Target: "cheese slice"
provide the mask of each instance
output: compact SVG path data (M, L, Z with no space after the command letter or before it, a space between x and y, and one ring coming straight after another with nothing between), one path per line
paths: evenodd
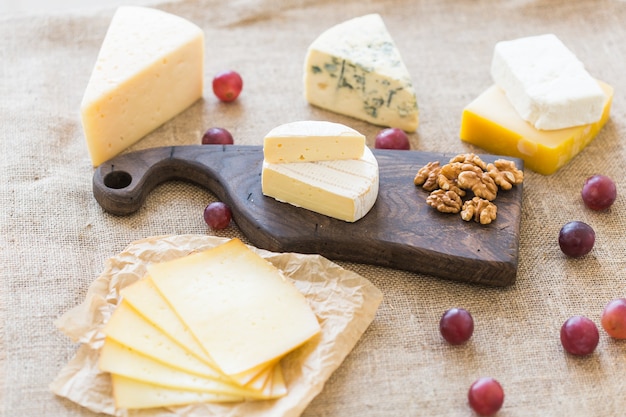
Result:
M223 372L228 375L237 374L276 360L304 343L320 332L320 326L305 297L272 264L255 253L238 239L232 239L226 243L208 250L166 262L148 265L148 273L158 290Z
M155 9L131 6L124 6L117 8L104 39L81 103L81 119L92 163L95 167L116 155L188 107L202 96L203 85L204 33L199 27L180 17Z
M606 101L606 96L594 78L586 71L582 62L553 34L546 34L499 42L495 45L491 69L493 80L503 91L519 115L536 128L542 130L554 130L594 123L601 119Z
M129 304L153 325L168 336L186 350L211 367L221 372L211 357L198 342L189 329L180 319L155 287L149 275L142 279L122 289L121 294L125 303ZM262 365L228 377L240 386L248 385L251 381L269 377L272 371L272 364L260 364Z
M144 318L123 299L113 313L102 332L109 338L138 352L172 367L178 368L184 371L218 379L229 380L218 370L197 358Z
M323 121L297 121L278 126L271 130L264 138L263 148L264 160L271 163L311 162L318 161L348 159L357 159L362 157L365 146L365 136L357 131L342 124Z
M355 160L342 160L300 163L271 164L264 161L262 171L262 191L265 196L272 197L279 201L284 202L348 222L354 222L365 216L373 206L377 198L379 185L379 174L377 161L370 149L366 147L362 158Z
M307 52L304 71L304 82L305 96L309 103L328 110L379 125L400 128L408 132L416 131L418 124L418 106L415 92L409 72L403 61L395 42L390 35L380 15L370 14L346 21L328 29L312 42Z
M520 158L524 160L525 167L544 175L552 174L565 165L591 142L605 124L609 117L614 88L604 82L598 82L608 99L604 102L602 118L595 123L563 129L550 131L538 130L520 117L500 88L494 84L463 109L460 134L462 140L480 147L490 153Z
M219 393L186 390L156 385L136 380L112 373L111 378L113 392L113 396L116 408L121 409L140 409L193 404L208 402L216 403L227 402L238 402L246 399L242 396Z
M266 399L271 398L271 390L265 391L260 391L242 387L230 382L219 379L211 378L189 373L154 360L138 352L111 339L107 338L101 349L98 364L99 370L154 385L178 389L229 395L253 399Z

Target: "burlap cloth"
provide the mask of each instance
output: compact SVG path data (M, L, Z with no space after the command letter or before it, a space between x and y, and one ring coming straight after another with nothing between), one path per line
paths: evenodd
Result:
M526 171L517 282L508 288L480 287L401 271L344 262L339 264L372 281L385 295L376 318L347 359L305 411L304 416L471 416L465 395L472 380L487 374L500 380L507 394L501 416L626 416L626 343L610 339L602 330L597 352L583 359L564 354L558 337L560 325L571 315L583 313L598 323L603 306L612 298L626 296L625 181L626 165L626 2L614 0L561 1L333 1L323 0L294 2L190 0L156 5L199 24L206 32L206 78L225 68L235 68L244 76L244 92L236 104L222 105L213 97L207 82L205 98L132 148L199 143L201 133L210 126L228 127L239 144L260 144L264 134L278 124L301 119L325 119L345 123L363 132L372 146L377 127L312 108L303 99L301 79L306 46L323 30L342 20L375 11L382 14L405 59L414 80L421 109L421 125L411 139L413 149L448 152L476 151L457 139L462 108L491 84L489 69L494 44L500 40L551 32L563 40L585 63L590 73L614 86L615 98L610 121L588 148L563 169L549 177ZM83 300L88 287L104 268L106 260L137 239L155 235L192 233L245 238L234 225L221 232L210 232L200 216L205 205L216 198L209 191L184 183L169 183L157 188L137 214L119 218L105 213L92 197L90 164L78 116L81 98L114 7L92 11L0 17L0 246L0 387L2 416L88 416L92 413L51 393L47 387L78 348L54 327L53 321ZM591 223L598 237L592 253L580 260L566 259L556 243L560 227L571 219ZM581 203L580 190L585 177L598 172L611 175L618 185L619 197L609 212L590 212ZM442 312L456 305L472 311L477 326L472 340L464 346L450 347L439 337L438 322Z

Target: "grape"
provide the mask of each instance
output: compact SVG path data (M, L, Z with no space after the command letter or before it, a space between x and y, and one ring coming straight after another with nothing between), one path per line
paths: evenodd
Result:
M581 194L584 204L589 208L593 210L604 210L610 207L615 200L617 195L616 186L612 179L604 175L594 175L586 179L582 189Z
M468 394L469 403L472 409L478 414L482 416L490 416L494 414L502 407L504 400L504 392L502 387L498 381L490 377L483 377L476 380L470 387Z
M229 131L223 128L214 127L209 129L202 135L202 144L220 144L229 145L234 143L233 137Z
M230 208L225 203L221 202L213 202L205 207L203 216L205 221L207 225L213 229L223 229L227 227L230 223L232 217L232 213Z
M237 72L230 70L226 70L218 73L213 79L212 84L213 92L219 100L226 102L234 101L241 93L243 86L243 82L241 77Z
M453 345L459 345L469 340L473 333L474 327L473 319L470 313L464 309L460 308L453 308L446 311L441 317L439 327L441 334L446 341Z
M565 350L572 355L587 355L593 352L599 343L599 333L596 324L585 316L573 316L566 320L560 329L560 340Z
M375 139L375 149L386 149L409 150L410 146L409 140L407 134L402 130L398 128L388 128L380 131L377 135Z
M626 339L626 298L619 298L611 301L605 306L601 316L601 324L605 331L612 337L616 339Z
M573 221L566 224L561 228L558 239L559 245L564 254L571 257L580 257L590 252L594 246L595 240L595 231L587 224L580 221Z

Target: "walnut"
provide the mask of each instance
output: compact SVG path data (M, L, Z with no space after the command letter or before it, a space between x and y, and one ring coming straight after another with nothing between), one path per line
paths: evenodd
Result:
M461 209L463 203L459 195L453 191L447 190L438 189L431 192L427 199L427 203L432 207L443 213L458 213Z
M460 154L450 159L449 163L454 163L459 162L465 164L471 164L481 168L481 170L485 171L487 166L486 164L479 156L472 153L466 154Z
M432 191L436 189L439 185L437 179L441 168L439 161L431 162L419 169L414 179L414 185L421 185L424 189L428 191Z
M523 171L517 169L514 161L502 159L499 159L487 165L487 171L496 184L500 186L502 189L507 190L511 189L513 185L522 184L524 176Z
M482 170L474 165L457 162L444 165L441 169L438 179L439 187L444 190L448 190L456 192L459 196L463 197L466 193L463 188L458 185L458 177L460 173L466 171L475 172L478 174L483 172Z
M496 219L497 211L497 206L493 203L487 200L477 197L475 197L465 202L462 207L461 216L463 220L468 221L473 220L484 225L489 224Z
M471 189L475 196L491 201L495 199L497 195L498 187L494 181L489 175L490 174L481 171L480 174L474 171L462 171L457 178L457 183L460 188L467 189Z

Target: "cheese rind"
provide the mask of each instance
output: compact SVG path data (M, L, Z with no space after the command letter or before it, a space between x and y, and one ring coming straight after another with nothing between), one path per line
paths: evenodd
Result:
M148 265L148 272L158 290L223 372L228 375L237 374L262 365L272 363L318 334L321 328L304 295L272 264L255 253L238 239L232 239L226 243L205 251L196 253L167 262Z
M362 157L365 146L365 136L357 131L342 124L323 121L298 121L281 125L274 128L265 136L263 146L264 160L271 163L311 162L318 161L348 159L357 159Z
M598 82L607 97L604 105L601 119L595 123L552 131L542 131L535 128L519 116L499 87L494 84L463 109L460 133L460 138L464 141L476 145L493 154L504 155L523 159L525 167L544 175L552 174L565 165L592 141L607 121L609 117L613 94L613 88L606 83Z
M314 105L341 114L349 116L378 125L400 128L408 132L416 131L418 124L418 105L410 74L404 63L397 47L379 14L370 14L343 22L326 30L309 46L305 62L304 75L305 98Z
M204 32L196 25L180 17L155 9L131 6L121 6L115 12L103 42L81 104L81 119L92 163L95 167L116 155L191 105L203 95Z
M365 216L376 202L379 186L379 174L377 161L370 149L366 147L362 158L355 160L341 160L301 163L271 164L264 161L262 171L262 191L265 196L272 197L279 201L284 202L344 221L354 222Z
M582 62L553 34L547 34L500 42L495 45L491 69L491 74L494 81L504 92L519 115L539 130L554 130L594 123L602 117L606 96L594 78L586 71Z

